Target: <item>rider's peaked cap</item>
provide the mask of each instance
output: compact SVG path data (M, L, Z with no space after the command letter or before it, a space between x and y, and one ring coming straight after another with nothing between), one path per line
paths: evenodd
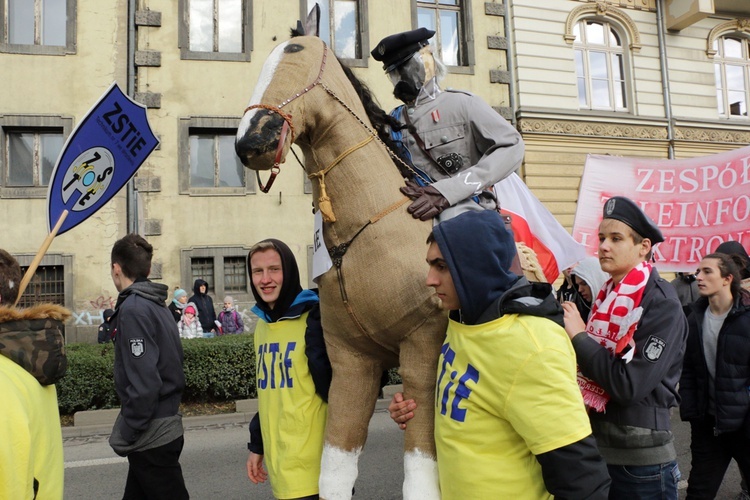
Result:
M613 219L621 221L630 227L641 236L650 240L653 245L663 242L664 238L658 226L631 200L625 197L616 196L611 198L604 204L603 215L603 219Z
M391 71L405 62L415 53L428 44L428 40L434 36L435 32L426 28L420 28L415 30L394 34L384 38L378 44L371 52L372 57L377 61L383 62L383 67L386 72Z

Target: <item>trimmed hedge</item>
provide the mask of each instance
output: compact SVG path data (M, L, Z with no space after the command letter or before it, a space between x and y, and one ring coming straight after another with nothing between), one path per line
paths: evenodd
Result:
M188 402L221 401L256 397L255 380L255 362L253 336L248 334L222 336L210 339L183 339L184 365L186 384L183 401ZM61 414L71 414L78 411L119 407L119 400L115 391L113 374L114 366L114 351L112 343L98 345L84 344L67 344L68 369L66 375L57 383L58 403Z
M184 365L186 384L183 402L224 401L256 397L255 357L253 335L249 334L223 336L209 339L183 339ZM80 411L112 408L120 405L114 386L114 352L113 343L101 344L67 344L68 369L66 375L57 383L58 403L61 414L71 414ZM389 370L387 385L402 383L396 368Z

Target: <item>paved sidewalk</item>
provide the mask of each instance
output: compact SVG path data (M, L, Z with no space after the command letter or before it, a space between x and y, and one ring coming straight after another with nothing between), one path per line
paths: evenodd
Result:
M119 408L78 412L74 415L74 425L63 427L62 432L63 439L77 438L110 434L116 418L119 412ZM249 423L257 411L257 399L236 400L236 412L230 413L184 417L183 422L185 430L231 425L240 425ZM402 390L402 385L394 385L383 388L384 397L376 402L375 410L386 410L394 393Z

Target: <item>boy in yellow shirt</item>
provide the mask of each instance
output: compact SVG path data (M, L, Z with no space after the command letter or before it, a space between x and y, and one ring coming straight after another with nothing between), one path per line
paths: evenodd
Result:
M465 213L436 225L429 240L427 285L433 287L444 308L450 311L450 321L438 365L435 407L435 434L442 499L476 498L548 499L553 498L607 499L610 480L593 437L576 379L575 354L562 326L562 309L554 297L551 284L531 282L508 271L516 250L514 240L496 211ZM404 425L417 403L397 395L390 408L393 419Z

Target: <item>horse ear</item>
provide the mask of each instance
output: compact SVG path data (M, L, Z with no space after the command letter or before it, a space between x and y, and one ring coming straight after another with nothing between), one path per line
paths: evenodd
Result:
M314 7L310 11L306 19L304 32L306 36L319 36L320 9L319 3L315 3Z

